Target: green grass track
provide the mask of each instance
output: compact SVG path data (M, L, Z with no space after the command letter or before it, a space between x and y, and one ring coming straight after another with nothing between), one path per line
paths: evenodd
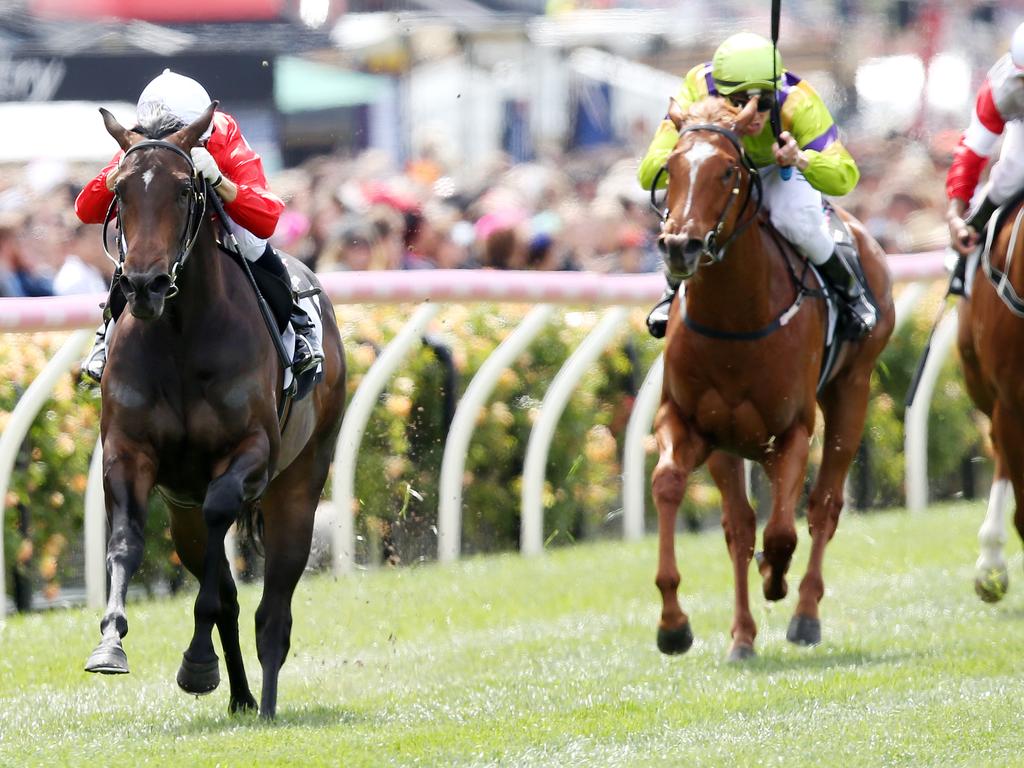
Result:
M685 657L661 657L653 643L660 602L654 584L655 540L575 545L529 560L514 555L470 559L453 567L426 566L368 573L338 580L325 576L306 577L297 590L291 654L282 672L277 722L227 715L227 685L200 700L178 691L173 678L191 632L192 595L131 605L125 646L133 673L118 677L88 676L81 667L98 638L99 611L77 610L9 618L0 635L0 764L7 766L524 766L871 766L1024 766L1024 582L1018 538L1010 531L1011 590L1001 604L985 605L974 596L971 577L982 504L959 504L916 514L845 515L827 555L822 645L812 649L793 647L784 638L809 545L803 528L786 601L767 605L751 568L759 657L739 667L725 663L732 606L731 568L720 531L678 537L683 605L690 614L697 642ZM243 651L257 700L260 686L252 630L259 586L241 590Z

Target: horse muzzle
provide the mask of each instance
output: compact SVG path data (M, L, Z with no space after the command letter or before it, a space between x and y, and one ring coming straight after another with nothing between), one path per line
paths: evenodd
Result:
M699 260L705 249L705 244L703 240L685 236L681 234L662 234L658 240L658 245L664 256L670 272L675 275L685 278L692 276L698 268Z
M145 273L124 273L119 279L119 284L125 296L132 315L142 320L155 319L162 314L165 301L172 293L174 283L170 275L165 272L149 272Z

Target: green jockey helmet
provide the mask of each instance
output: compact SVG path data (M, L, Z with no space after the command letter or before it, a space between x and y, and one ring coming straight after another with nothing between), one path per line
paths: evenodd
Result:
M718 92L723 96L727 96L737 91L747 91L755 89L773 90L777 84L773 80L773 57L776 78L780 77L783 71L781 57L770 41L756 34L748 32L741 32L728 37L715 51L712 62L712 75Z

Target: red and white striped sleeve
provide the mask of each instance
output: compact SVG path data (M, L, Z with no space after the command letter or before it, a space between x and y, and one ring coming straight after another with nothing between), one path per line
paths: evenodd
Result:
M966 202L970 201L987 161L1004 130L1006 121L1000 113L994 101L990 81L986 79L979 92L969 125L961 137L953 153L953 161L947 175L946 192L949 199L960 199Z

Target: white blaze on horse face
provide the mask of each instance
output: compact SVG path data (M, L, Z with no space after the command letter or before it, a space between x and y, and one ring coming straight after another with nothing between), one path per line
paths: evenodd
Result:
M686 201L683 212L684 219L689 218L696 182L700 167L704 161L715 154L715 147L710 143L706 141L699 141L684 153L684 157L688 160L690 171L690 182Z
M148 187L151 182L153 178L153 169L147 169L142 176L146 190L148 190Z

